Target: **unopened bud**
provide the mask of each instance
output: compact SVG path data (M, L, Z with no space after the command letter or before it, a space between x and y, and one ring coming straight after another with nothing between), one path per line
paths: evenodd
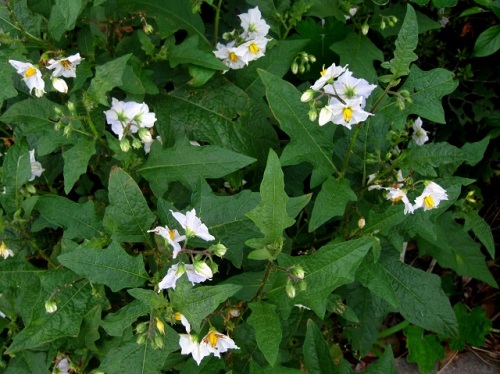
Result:
M160 318L156 317L156 327L161 334L164 335L165 333L165 328L164 324Z
M141 334L147 331L148 327L148 322L140 322L136 327L136 332L139 334Z
M135 149L140 149L142 146L142 144L140 140L136 138L133 138L132 143L132 147Z
M231 318L235 318L239 316L240 316L241 312L239 309L234 308L229 310L229 316L230 314Z
M307 102L311 101L314 97L315 95L315 91L311 89L308 89L302 94L301 99L302 102Z
M291 282L287 282L286 287L286 292L288 296L288 297L293 299L296 295L296 289L292 283Z
M314 55L309 54L308 57L309 57L309 61L312 63L315 63L316 61L316 59Z
M148 143L152 142L153 139L152 138L151 132L146 128L140 128L138 132L139 136L142 141L143 142Z
M305 72L305 67L302 63L299 67L299 71L301 74Z
M47 313L53 313L57 311L57 304L54 300L50 299L45 302L45 308Z
M299 291L306 291L307 287L307 282L304 280L302 280L297 283L297 288L298 286Z
M120 147L123 152L128 152L130 148L130 143L127 138L123 138L120 142Z
M386 28L386 23L383 19L380 24L380 29L383 30Z
M305 273L303 269L300 265L295 265L291 270L291 272L296 278L301 280L304 279L305 275Z
M293 74L297 74L299 69L299 67L297 63L295 61L293 64L292 62L291 69L291 70Z
M26 190L31 194L36 194L36 190L35 186L31 184L27 184L26 186Z
M145 343L147 338L145 334L140 334L142 335L138 335L138 337L136 339L136 343L139 345L141 345Z
M219 257L223 257L227 251L227 247L226 247L221 243L217 243L219 244L213 245L210 248L210 249L213 254Z
M63 131L63 135L67 137L69 137L71 135L72 129L70 125L69 125L65 127Z
M153 349L162 349L164 345L164 341L162 336L157 334L157 335L154 336L152 340L152 345Z
M318 116L318 114L316 108L312 107L311 108L308 112L308 114L310 121L315 122Z
M71 113L76 113L76 109L75 105L72 101L68 101L66 105L68 109L69 109Z
M143 26L143 30L145 34L152 34L154 30L154 29L150 24L146 24Z
M362 216L358 221L358 227L361 229L365 227L366 223L365 219Z
M395 16L393 15L389 17L390 19L394 24L398 22L398 18Z
M369 25L366 23L362 25L361 30L362 34L366 36L368 34L370 26L369 28Z
M202 276L207 279L211 279L213 277L213 273L211 269L205 262L201 261L194 261L193 266L196 273Z
M68 88L67 84L63 79L55 77L53 77L51 81L52 81L53 88L60 92L62 93L66 93L68 92Z

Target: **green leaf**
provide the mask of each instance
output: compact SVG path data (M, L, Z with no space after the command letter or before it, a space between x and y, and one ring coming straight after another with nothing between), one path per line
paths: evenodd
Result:
M390 70L392 74L390 80L395 80L410 73L410 66L413 61L417 60L418 56L413 52L417 46L418 42L418 28L416 15L414 10L408 3L406 15L396 41L395 44L394 58L387 62L382 63L382 67Z
M252 312L247 321L255 330L256 341L259 348L271 366L275 365L277 361L282 335L280 320L276 314L275 311L276 306L268 303L259 301L248 304L248 305Z
M486 336L491 333L492 326L492 322L486 315L485 310L480 307L475 307L471 309L469 314L466 306L462 303L458 303L454 306L454 310L459 326L459 337L451 341L450 345L452 349L461 351L465 348L467 343L474 347L480 348L485 344Z
M347 205L351 201L356 201L357 197L350 187L348 179L335 179L332 177L328 177L322 185L321 191L318 194L312 211L308 229L310 233L315 230L328 220L334 217L343 216Z
M148 16L156 17L156 22L158 26L161 38L165 38L173 34L179 30L186 30L189 35L196 35L208 45L212 45L205 36L204 24L199 14L192 11L191 1L187 0L168 0L160 2L153 0L128 0L125 5L125 8L136 13L141 12Z
M310 121L308 117L308 105L300 102L301 93L291 84L263 70L259 70L259 74L266 88L266 95L272 111L279 122L281 129L289 135L291 139L290 143L286 146L281 156L281 162L283 166L294 165L304 162L308 162L314 166L311 179L311 187L316 187L337 170L332 160L333 148L332 142L334 126L321 127L316 123Z
M53 108L58 106L44 97L41 98L30 98L16 103L11 106L4 112L0 118L2 122L7 123L16 124L22 132L24 134L35 134L44 131L54 131L54 124L50 119L52 116Z
M453 92L458 85L453 73L444 69L435 69L428 71L423 71L413 64L410 70L410 74L401 88L401 90L409 90L412 103L405 103L405 109L400 111L395 101L387 100L379 107L377 114L382 114L386 119L392 123L392 128L397 131L402 131L405 127L406 119L411 113L437 123L446 123L444 112L441 102L443 96Z
M2 90L0 90L0 107L2 107L4 100L17 96L18 94L17 90L14 88L13 83L12 77L15 70L6 68L6 64L6 62L2 59L0 62L5 68L0 70L0 87L2 87Z
M453 7L457 5L458 1L459 0L433 0L433 5L438 8L442 8Z
M248 240L244 243L253 248L258 249L265 248L268 252L267 258L271 260L275 259L281 251L284 235L283 231L295 223L295 220L288 215L287 208L287 203L289 199L284 190L284 177L278 157L274 151L270 150L266 167L260 188L261 201L255 208L246 214L259 228L264 235L264 238L254 238ZM252 252L248 258L252 258Z
M71 30L75 27L76 21L84 6L83 0L74 0L70 1L62 0L56 0L55 2L57 7L59 8L64 18L65 24L65 28L67 31Z
M441 267L452 269L462 276L469 276L478 279L495 287L499 287L486 265L484 256L482 255L480 245L475 241L464 231L462 226L454 221L452 212L447 212L437 217L435 222L437 237L433 238L422 236L417 240L419 250L434 257Z
M372 83L376 83L377 77L376 71L373 65L375 61L383 61L384 57L383 52L372 43L368 37L355 33L349 33L345 39L330 46L331 49L340 56L340 65L344 66L349 64L349 70L352 71L354 76L366 79Z
M108 314L101 323L101 325L108 334L112 336L122 336L125 329L129 327L140 317L145 315L149 313L151 309L150 305L146 304L139 300L134 300L123 307L117 312Z
M147 232L151 227L156 218L151 212L145 199L139 187L133 179L126 172L119 168L114 168L111 172L109 182L109 197L110 205L107 207L103 222L104 226L111 235L112 239L122 242L150 242L150 236Z
M144 268L144 262L142 256L133 257L127 254L120 244L113 242L106 249L80 248L72 252L58 256L59 262L76 273L87 278L90 282L103 284L111 288L112 291L116 292L124 288L129 288L141 286L149 278Z
M327 296L333 291L340 286L354 281L355 272L364 257L373 244L373 238L363 237L365 238L356 239L341 243L335 243L331 242L322 247L316 252L310 256L296 257L289 257L282 254L279 259L280 266L288 267L294 265L300 265L305 272L305 281L307 285L307 292L298 292L293 302L286 294L285 289L285 281L276 284L267 294L278 307L281 314L286 317L291 309L292 304L302 304L314 310L319 317L323 318L325 313L327 301Z
M319 328L313 320L309 319L307 322L307 329L303 347L304 362L308 373L315 374L333 374L337 372L334 366L330 353L328 344L325 341Z
M71 271L63 269L40 272L41 288L30 299L31 310L29 312L29 320L25 322L25 328L16 335L5 353L10 354L17 353L29 349L40 347L55 340L65 337L77 336L83 319L87 312L92 309L98 300L93 294L88 282L76 282L79 277ZM44 306L45 302L56 289L60 289L56 298L58 310L53 313L47 313ZM64 286L73 282L72 287Z
M231 277L223 281L221 284L232 284L241 286L241 289L233 295L234 298L245 301L250 302L255 296L262 285L263 280L265 272L261 271L262 272L245 272ZM271 288L271 284L267 282L264 287L263 291L265 292Z
M406 338L406 345L409 351L407 359L410 362L417 363L421 374L433 373L436 362L444 358L445 356L445 351L439 340L436 336L428 334L424 336L424 331L421 327L409 325L404 331Z
M4 373L7 374L49 374L52 372L48 369L47 360L47 352L36 352L34 351L26 350L17 353L10 361Z
M64 176L64 190L67 195L69 193L82 174L86 173L89 160L96 151L94 141L89 139L82 139L73 146L73 147L63 153L64 164L64 168L63 172Z
M26 141L15 141L17 142L7 151L2 168L2 183L5 189L3 191L4 193L0 194L0 202L7 213L12 214L18 209L21 201L21 196L19 191L24 184L30 179L31 173L31 169L29 151Z
M262 69L278 77L283 77L289 70L294 59L300 51L302 51L308 40L281 40L271 49L267 50L265 56L253 62L249 66L237 71L230 71L226 73L236 85L242 89L251 97L255 98L264 96L264 86L261 79L259 78L258 69Z
M76 203L61 196L49 195L40 196L36 204L36 208L44 219L53 224L64 229L63 237L67 239L84 238L89 239L100 236L104 233L101 232L102 228L101 221L96 214L94 205L92 201L82 204Z
M424 176L433 177L437 177L436 169L441 166L449 164L454 164L458 161L462 160L461 156L462 156L460 149L448 143L443 142L441 143L430 143L409 149L401 165L404 170L412 170Z
M458 331L457 321L449 302L441 287L441 281L438 276L423 271L404 264L393 253L383 252L379 261L383 267L391 283L398 300L399 307L399 311L405 319L414 324L428 330L450 337L456 336Z
M199 41L199 36L194 36L187 39L177 46L172 46L169 50L169 61L172 68L180 64L191 64L215 70L227 70L228 67L218 59L215 56L211 51L204 51L198 47Z
M131 54L127 54L116 59L105 63L96 67L96 75L92 80L89 88L87 92L96 102L105 106L109 106L109 105L106 93L118 86L123 85L122 77L125 71L126 66Z
M145 343L140 345L136 343L135 339L130 342L120 344L116 347L110 349L106 356L101 360L101 364L98 369L107 374L117 374L128 373L147 374L160 373L164 363L170 353L179 349L179 334L169 326L165 324L165 335L154 335L163 337L163 349L153 349L151 345L151 340L147 338Z
M393 353L392 348L390 344L388 344L385 349L385 351L381 357L374 363L369 365L367 369L363 372L366 374L377 374L381 373L390 374L397 374L398 372L395 366L394 356Z
M184 83L175 86L175 90L167 95L161 96L151 102L158 118L156 127L165 145L170 146L181 139L184 134L191 139L219 146L258 159L263 168L269 148L278 149L278 139L275 131L262 111L244 91L220 75L215 75L204 87L196 88Z
M138 171L150 184L156 196L161 197L168 188L168 183L175 181L179 181L188 188L194 189L199 177L208 178L219 178L246 166L255 161L254 159L216 146L194 146L189 144L188 140L184 138L176 143L173 148L163 149L158 142L153 143L150 154L147 160Z
M479 35L478 39L477 39L472 53L472 57L483 57L488 56L494 53L500 49L500 25L496 25L487 29Z
M213 286L190 287L192 286L183 287L179 282L176 290L170 290L169 294L173 309L183 314L188 320L195 331L199 331L201 323L205 317L214 311L218 306L236 293L242 286L229 284Z
M259 193L248 190L244 190L237 194L230 196L216 196L205 181L200 181L192 197L191 204L202 217L210 232L217 240L225 245L228 249L224 257L232 262L235 267L241 267L244 254L248 248L244 244L246 240L259 235L260 231L246 215L246 213L255 208L259 202L260 198Z
M495 257L495 245L493 236L491 228L485 220L475 211L468 211L460 212L459 217L465 219L464 226L464 230L467 231L472 230L472 231L486 248L492 259L496 258Z

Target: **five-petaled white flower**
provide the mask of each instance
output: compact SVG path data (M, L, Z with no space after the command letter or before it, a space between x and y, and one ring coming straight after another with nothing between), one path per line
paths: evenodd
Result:
M59 60L51 59L48 62L47 69L52 70L52 76L57 77L76 78L76 68L79 63L83 60L78 52L76 54Z
M221 60L227 66L232 69L240 69L248 64L248 60L243 57L246 55L248 49L245 45L235 46L235 42L233 41L225 45L217 42L216 50L214 52L215 56Z
M120 101L115 98L112 98L112 106L110 110L104 111L107 123L111 125L112 131L117 135L120 140L128 133L137 133L140 128L148 128L153 127L156 120L155 113L149 111L148 105L144 103L130 102L126 102Z
M415 208L414 207L409 200L405 191L399 188L387 187L389 188L384 188L389 192L387 193L386 198L394 203L399 201L403 201L405 207L404 212L404 214L413 213Z
M173 258L176 258L182 249L179 243L186 239L186 235L180 235L176 229L169 229L168 226L163 227L159 226L151 230L148 230L148 232L152 232L157 235L159 235L166 239L168 243L172 246L173 250Z
M426 182L426 186L423 191L421 195L415 199L415 205L412 207L415 209L423 207L424 211L432 209L437 207L442 200L448 200L448 196L445 189L444 189L435 182Z
M352 75L352 72L346 69L346 71L334 81L333 85L329 84L325 85L324 90L327 93L333 95L338 95L341 99L346 100L355 99L359 97L363 97L361 104L361 108L364 108L366 100L377 86L375 85L369 84L369 82L363 79L354 78Z
M30 157L31 171L31 175L29 181L33 181L36 177L40 177L43 172L46 169L43 169L41 163L35 160L35 151L34 149L29 151Z
M69 362L68 358L63 358L59 360L59 361L55 366L52 372L54 374L68 374L70 369L70 360Z
M191 354L193 358L199 366L204 357L205 357L211 354L206 347L202 348L198 340L197 336L188 334L179 334L179 344L181 348L181 354L186 355Z
M14 256L14 252L6 246L6 244L2 241L1 245L0 246L0 256L6 259L10 256L12 257Z
M248 10L248 13L243 13L238 16L241 21L241 26L243 29L243 36L246 40L253 39L266 36L268 34L270 27L262 17L261 13L258 7Z
M206 349L216 357L220 358L220 354L225 352L229 349L240 349L233 340L226 335L219 333L216 329L211 328L210 330L200 343L202 351Z
M40 70L36 68L30 63L23 62L14 60L9 60L9 62L23 78L23 80L29 89L30 95L33 89L35 89L35 95L38 97L42 97L44 93L45 83L42 77Z
M358 97L354 99L347 99L344 103L334 98L331 99L330 103L331 104L321 109L319 123L321 126L330 121L335 124L344 126L350 130L352 125L365 121L372 114L363 110L361 106L364 97ZM325 109L325 115L323 113Z
M429 138L426 131L422 128L422 121L420 117L417 117L412 126L414 131L412 137L412 138L416 143L416 144L420 146L426 143L429 139Z
M173 212L171 209L171 212L174 217L181 225L185 232L186 237L190 238L194 236L198 237L206 241L210 241L215 240L215 237L210 234L206 225L202 223L200 219L196 216L196 212L194 208L190 211L186 212L186 215L179 212Z
M177 280L185 273L192 284L199 283L209 280L213 277L213 273L209 266L206 263L202 262L195 269L195 265L189 264L183 264L182 262L177 264L172 265L163 279L159 282L158 287L158 293L163 289L171 288L175 289Z
M311 89L318 91L323 88L327 84L333 83L334 79L338 77L346 71L347 67L337 66L333 63L330 67L324 68L320 73L321 77L311 86Z

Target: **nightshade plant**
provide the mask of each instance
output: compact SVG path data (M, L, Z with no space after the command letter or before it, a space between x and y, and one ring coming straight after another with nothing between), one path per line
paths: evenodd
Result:
M371 2L292 1L86 0L11 1L0 3L1 208L0 289L2 364L9 373L86 372L100 373L221 372L352 372L353 364L372 352L380 357L366 372L388 373L395 369L392 348L377 341L379 332L404 330L411 348L424 335L440 347L444 341L481 342L491 326L483 322L479 338L462 337L454 308L432 269L435 263L459 276L472 277L496 287L481 250L494 259L493 236L467 189L475 181L458 174L460 165L475 165L482 159L490 138L458 147L436 140L429 128L447 126L441 100L458 86L453 73L441 68L421 70L415 53L421 24L428 30L440 26L409 5L390 4L383 9ZM395 38L381 39L385 28L392 28ZM390 313L400 325L382 324ZM427 267L412 264L407 257L420 258ZM391 46L391 54L383 54L380 43ZM418 248L418 254L408 252L409 243Z

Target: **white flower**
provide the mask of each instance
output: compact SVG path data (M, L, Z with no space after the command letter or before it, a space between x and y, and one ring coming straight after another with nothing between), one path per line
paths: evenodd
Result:
M214 52L215 56L221 60L227 66L232 69L240 69L249 63L242 57L246 55L248 48L242 45L236 47L234 46L235 42L233 41L226 45L220 44L222 43L217 43L216 49Z
M175 219L180 223L182 227L185 231L185 233L188 238L196 236L206 241L211 241L216 239L210 234L209 234L207 226L201 222L201 220L196 216L196 212L194 208L190 211L186 212L186 215L179 212L174 212L170 210Z
M346 67L337 66L333 63L330 67L324 69L320 72L321 76L315 83L315 84L311 86L311 89L318 91L325 86L325 84L329 83L333 83L334 79L341 75L341 74L345 72L347 65L346 66Z
M194 286L195 283L201 283L212 278L213 274L210 268L204 263L200 266L198 271L192 264L183 264L181 261L180 263L172 265L165 276L162 280L158 285L158 291L159 293L162 289L166 289L170 288L175 289L177 280L185 273L192 284Z
M179 253L181 249L179 242L184 241L187 237L184 235L180 235L176 229L169 229L168 226L163 227L159 226L152 230L148 230L148 232L152 232L165 238L170 245L172 246L173 250L173 258L176 258Z
M354 99L359 97L363 97L361 107L364 108L366 100L377 86L370 84L366 80L354 78L351 71L347 70L333 83L333 86L329 84L324 87L325 92L333 95L338 94L343 100Z
M193 265L193 269L195 273L199 276L203 277L206 279L210 279L213 277L213 273L210 267L203 261L194 261ZM189 280L189 273L187 269L188 277Z
M215 356L220 358L220 354L225 352L229 349L239 349L239 348L232 339L225 335L220 333L212 328L202 340L200 346L203 352L206 348L210 352Z
M357 98L358 99L347 100L343 103L335 99L331 99L331 103L328 107L331 112L331 116L330 121L335 124L344 126L350 129L352 125L365 121L369 116L374 115L361 109L361 104L363 100L362 96ZM321 112L320 115L321 118Z
M255 38L257 39L250 40L240 46L245 47L245 54L241 57L243 61L247 64L252 61L264 56L266 51L266 47L269 39L262 37Z
M36 177L40 177L43 172L46 169L43 169L41 163L35 160L35 150L30 150L29 152L30 156L31 172L31 176L29 180L29 181L33 181Z
M412 127L414 132L412 136L412 139L420 146L426 143L429 139L428 135L427 137L427 133L422 127L422 121L420 117L417 117L417 118L414 122Z
M48 61L47 69L53 70L52 75L54 77L64 77L68 78L71 77L76 78L76 66L84 59L81 58L79 53L76 54L63 59L58 60L52 59Z
M54 374L68 374L70 369L70 363L68 359L66 358L64 358L60 360L54 368L52 372Z
M156 116L153 112L149 112L149 108L147 104L134 102L126 102L120 101L115 98L112 98L112 106L110 110L104 111L107 123L111 125L113 131L118 137L120 141L128 132L133 133L137 133L140 128L148 128L153 127L156 120Z
M389 192L387 193L386 198L394 203L399 201L403 201L405 207L404 212L404 214L412 213L413 214L415 208L414 207L410 202L405 191L398 188L388 187L389 188L384 188Z
M238 16L241 21L241 26L244 31L242 36L247 40L255 39L259 37L263 37L267 35L269 31L270 27L262 17L258 6L252 9L249 9L248 13L243 13Z
M30 95L33 89L35 89L35 96L39 97L43 96L44 92L45 82L43 81L41 72L30 63L27 63L14 60L9 60L9 62L17 71L17 73L23 76L23 80L29 89Z
M191 326L189 322L184 315L179 312L176 312L175 315L175 319L176 321L180 321L181 323L185 328L187 333L189 334L191 330Z
M445 189L440 186L434 182L428 182L421 195L415 199L415 204L412 209L417 209L423 207L425 212L426 211L437 207L442 200L448 200L448 196Z
M344 18L347 20L351 18L351 16L353 16L357 13L358 9L357 7L354 7L349 9L349 15L344 15Z
M6 318L5 312L4 314L1 310L0 312L0 317L2 318Z
M55 77L54 76L51 80L53 87L58 91L62 93L66 93L68 92L68 88L67 84L63 79Z
M1 245L0 246L0 256L6 259L10 256L12 257L14 256L14 252L6 246L6 244L2 241Z
M188 334L179 334L179 344L181 348L181 354L186 355L191 354L193 358L199 366L204 357L210 355L211 352L208 351L207 347L202 347L198 341L196 336Z

